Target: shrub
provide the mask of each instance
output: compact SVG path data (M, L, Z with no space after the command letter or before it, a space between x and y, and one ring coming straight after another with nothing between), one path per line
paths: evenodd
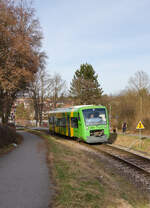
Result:
M0 148L4 148L2 147L7 146L13 143L19 144L21 141L21 136L18 134L17 134L15 129L7 126L5 125L0 125Z
M150 118L144 118L143 120L143 124L146 130L150 130Z

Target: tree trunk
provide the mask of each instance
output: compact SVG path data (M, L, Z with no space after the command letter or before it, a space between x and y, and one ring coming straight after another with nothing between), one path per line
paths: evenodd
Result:
M8 123L8 121L10 114L13 103L15 99L15 93L11 94L6 93L4 94L3 95L3 99L1 99L1 111L2 123L7 125Z
M8 120L10 115L12 104L8 103L7 105L6 102L4 107L3 105L2 114L2 123L7 125L8 124Z
M39 113L39 125L41 126L43 118L42 119L43 108L43 104L40 104Z

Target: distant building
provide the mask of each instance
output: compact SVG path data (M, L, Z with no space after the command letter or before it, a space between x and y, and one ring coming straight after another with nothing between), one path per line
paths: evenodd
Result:
M12 108L9 120L11 122L21 123L22 122L27 123L25 124L29 123L29 125L35 125L36 121L34 120L35 114L33 110L32 111L30 115L30 121L24 121L16 119L16 109L18 105L23 104L25 109L30 109L31 111L31 106L33 106L33 100L29 97L26 95L27 96L18 95L17 99L16 99ZM53 109L53 103L51 98L48 98L44 100L43 113L42 111L43 124L44 126L48 125L48 119L49 111ZM57 103L57 107L69 107L73 105L73 104L70 100L66 99L65 102L61 102Z

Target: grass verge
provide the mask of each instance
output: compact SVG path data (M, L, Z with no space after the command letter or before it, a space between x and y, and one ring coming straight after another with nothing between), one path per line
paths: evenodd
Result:
M147 153L148 154L150 154L150 138L142 137L144 138L140 139L139 136L131 136L126 134L124 135L117 135L116 140L112 143L114 144L123 146L125 147L129 147L127 148L131 147L131 149Z
M105 168L105 164L102 163L99 158L87 151L80 149L80 144L63 139L57 139L42 132L37 132L36 130L36 134L40 135L46 140L48 147L48 161L50 165L53 179L55 181L56 189L56 194L55 199L53 205L54 208L115 208L149 208L150 206L148 199L144 195L137 191L133 185L129 184L128 181L123 178L115 173L109 168Z

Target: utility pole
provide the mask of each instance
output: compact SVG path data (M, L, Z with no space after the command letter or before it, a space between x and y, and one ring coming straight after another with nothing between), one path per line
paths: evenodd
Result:
M142 95L140 95L140 116L142 120L143 110L143 102Z
M111 104L107 104L109 105L109 118L110 130L111 128L111 108L112 108Z

